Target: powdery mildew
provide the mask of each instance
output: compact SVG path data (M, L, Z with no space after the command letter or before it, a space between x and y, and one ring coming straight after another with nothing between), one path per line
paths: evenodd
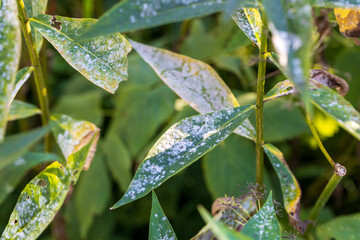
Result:
M75 38L95 23L96 19L79 19L56 16L56 21L61 23L60 30L52 26L53 19L52 16L40 14L31 19L31 23L58 51L69 64L96 85L106 90L111 93L114 93L120 82L126 80L128 76L127 71L127 55L131 50L131 46L122 35L118 33L107 36L101 36L88 40L80 42Z

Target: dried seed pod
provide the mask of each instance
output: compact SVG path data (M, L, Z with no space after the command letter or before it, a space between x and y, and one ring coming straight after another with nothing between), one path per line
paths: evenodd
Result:
M356 9L355 9L334 8L334 13L339 26L340 32L345 36L351 38L356 38L360 37L360 10Z
M330 88L335 89L340 95L345 96L346 95L349 89L347 82L343 79L339 77L324 70L318 69L312 69L310 72L310 80L313 84L317 85L319 84L328 86Z

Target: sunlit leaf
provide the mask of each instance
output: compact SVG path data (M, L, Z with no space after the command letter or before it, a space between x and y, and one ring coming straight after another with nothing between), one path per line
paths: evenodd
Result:
M117 88L120 82L126 80L128 76L127 71L127 55L131 49L130 45L121 34L118 33L104 37L98 37L88 41L80 42L74 39L77 36L97 22L95 19L80 19L40 14L30 19L31 23L59 52L69 64L96 85L113 94Z
M31 18L39 14L44 14L46 10L47 6L48 0L24 0L24 2L26 13L28 18ZM42 35L32 27L31 28L32 36L36 45L36 48L39 53L40 50L42 46L43 40L43 39Z
M152 206L150 219L149 230L149 240L176 240L177 238L175 233L169 221L165 215L160 204L154 191L152 191Z
M301 190L297 180L290 169L284 158L283 154L274 146L270 144L264 144L264 150L270 161L278 177L283 195L283 199L286 211L287 211L290 217L297 219L299 218L298 213L301 195Z
M178 95L197 111L201 113L207 113L213 111L240 106L228 87L214 70L207 64L200 61L162 49L149 46L131 40L130 42L134 48L140 55L154 70L165 83ZM255 139L255 130L247 120L234 132L251 139Z
M250 40L260 48L260 40L262 29L262 25L261 16L259 10L255 8L238 8L232 15L233 20L234 20L239 27Z
M339 8L334 8L334 12L337 22L338 23L340 32L345 36L354 39L355 43L360 46L360 41L356 38L360 37L360 10L356 9L352 9L346 8L347 9ZM359 5L360 7L360 2Z
M355 214L347 215L337 217L330 221L321 225L317 226L316 231L317 239L322 240L334 239L339 240L355 240L359 238L360 232L359 225L360 227L360 213Z
M30 76L31 73L34 69L34 67L25 67L18 71L16 77L15 86L11 95L10 102L14 99L16 95L25 82L27 81Z
M293 81L306 101L307 103L307 93L308 89L307 85L307 81L311 65L312 37L313 23L312 18L310 1L299 0L289 1L274 0L272 1L263 1L264 8L269 21L269 27L273 35L272 40L275 48L279 55L279 63L285 70L291 81Z
M27 152L29 148L39 141L51 128L49 124L48 126L27 132L19 134L6 138L4 142L0 144L0 169L5 166L15 161L20 157Z
M87 170L90 166L90 165L95 153L100 130L93 124L87 121L77 120L65 115L55 115L51 117L51 120L57 124L54 126L53 131L54 137L62 152L64 156L67 161L67 167L70 167L72 169L83 170L81 169ZM86 159L86 163L82 163L70 158L71 155L81 149L90 142L92 140L92 144L90 150Z
M273 203L272 194L271 191L267 200L260 210L253 216L250 219L245 225L241 232L255 239L276 239L280 240L281 238L280 230L280 226L275 213L275 209Z
M265 96L264 100L265 102L268 101L284 96L295 93L297 91L294 89L294 85L288 80L286 80L278 83L269 91L267 93Z
M15 86L16 74L18 68L18 64L20 59L21 43L20 27L18 19L17 4L15 0L2 0L0 7L0 71L1 75L0 82L0 142L4 141L4 137L6 130L7 116L9 111L12 98L12 94L14 90Z
M37 114L41 114L41 110L36 107L37 106L32 105L32 104L17 100L14 100L11 105L9 115L7 116L7 120L9 121L26 118Z
M220 222L213 219L206 209L199 205L198 209L202 217L208 224L211 229L215 234L218 239L225 240L248 240L255 239L241 232L236 232L232 230L231 230L222 224ZM206 238L209 239L214 239L212 238Z
M231 0L201 0L179 1L162 1L140 0L135 2L130 0L126 0L120 2L114 6L101 17L98 23L88 30L82 37L84 39L106 34L118 32L124 32L147 28L161 25L169 23L182 21L191 18L199 17L222 11L226 11ZM240 5L244 7L253 7L258 6L258 0L247 0L245 1L238 1L236 5Z
M198 115L186 118L171 127L162 136L152 148L138 169L129 187L124 195L112 208L116 208L140 198L144 196L174 175L194 162L207 152L213 148L230 135L232 131L248 117L254 108L253 106L245 106L232 109L222 110L206 114Z
M0 205L5 199L15 188L27 171L40 164L51 161L56 161L60 158L54 154L42 153L26 153L24 156L19 158L15 161L8 165L0 169Z
M338 7L347 8L351 8L360 7L360 1L358 0L345 0L347 1L341 0L311 0L311 4L315 7L332 8Z

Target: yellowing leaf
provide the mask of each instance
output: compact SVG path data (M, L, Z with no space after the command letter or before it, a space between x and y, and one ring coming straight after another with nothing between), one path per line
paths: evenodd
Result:
M69 64L96 85L111 93L114 93L120 82L126 80L128 76L127 71L127 55L131 50L131 46L122 35L118 33L106 36L102 36L89 40L81 42L77 41L76 37L91 26L95 24L96 19L80 19L40 14L35 17L30 19L31 23L59 52Z
M336 19L338 23L340 32L345 36L351 38L356 38L360 37L360 10L355 9L339 8L334 8L334 12Z

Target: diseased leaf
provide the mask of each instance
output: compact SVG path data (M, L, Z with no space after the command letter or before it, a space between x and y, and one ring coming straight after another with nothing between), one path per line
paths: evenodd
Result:
M337 217L330 221L316 227L316 231L317 239L322 240L334 239L339 240L355 240L359 238L360 232L359 225L360 227L360 213L355 214L347 215Z
M127 71L127 55L131 50L131 46L122 35L118 33L104 37L98 37L89 41L80 42L75 39L80 34L98 21L94 19L87 19L69 18L65 17L40 14L30 19L31 23L59 52L68 63L93 83L111 93L114 93L120 82L126 80L128 76Z
M31 18L39 14L44 14L46 10L47 6L48 0L23 0L24 2L26 13L28 18ZM36 48L39 53L43 43L43 39L42 35L31 26L31 28L32 36L36 45Z
M253 216L250 219L245 225L241 232L253 238L258 240L263 239L276 239L280 240L281 238L280 230L280 226L275 213L275 209L273 204L272 193L270 192L267 200L261 209Z
M34 69L34 67L26 67L24 68L23 68L17 72L15 83L15 86L11 95L10 102L11 103L20 89L23 85L28 79L29 78L31 73Z
M51 161L56 161L60 159L57 155L45 153L27 153L22 157L18 158L17 160L6 166L0 169L0 205L6 198L15 188L27 171L40 164Z
M175 233L169 221L165 215L160 204L154 191L152 191L152 206L150 219L149 230L149 240L176 240L177 238Z
M140 198L144 196L174 175L191 164L222 141L231 134L231 132L247 118L253 110L254 106L245 106L232 109L222 110L211 113L193 116L184 119L167 130L152 148L138 169L129 187L124 195L112 208L116 208Z
M17 4L15 0L3 0L0 5L0 71L1 75L0 80L0 143L4 140L6 130L7 116L9 112L13 93L15 86L16 74L20 58L21 46L21 41L20 28L18 18Z
M4 142L0 144L0 169L10 164L15 161L20 157L27 152L29 148L39 141L51 128L51 125L49 125L44 127L24 133L18 134L7 138Z
M310 1L308 0L300 0L288 1L274 0L272 1L263 1L264 8L269 21L269 27L273 35L272 39L274 46L278 53L280 66L284 69L291 81L293 81L307 103L307 95L308 87L307 81L309 74L309 70L311 66L312 36L313 25Z
M286 80L278 83L265 95L264 102L276 99L277 98L291 94L296 93L296 91L293 84L288 80Z
M96 24L80 37L84 39L106 34L118 32L125 32L142 29L185 20L191 18L199 17L222 11L228 10L230 0L200 0L178 1L163 1L139 0L135 2L130 0L126 0L120 2L114 6L102 16L97 24ZM257 0L247 0L243 1L237 1L236 5L240 5L243 7L254 7L259 5Z
M35 106L29 103L24 102L22 101L15 100L11 103L9 115L7 116L7 120L9 121L26 118L37 114L41 114L41 110L39 109Z
M231 230L225 226L220 222L213 219L206 209L199 205L198 209L202 217L207 223L207 224L215 234L218 239L225 240L252 240L253 238L244 234L241 232L236 232L232 230ZM207 238L209 239L213 239L212 236L211 238ZM196 238L194 239L198 239L200 238Z
M134 48L140 55L154 70L163 81L178 95L197 111L201 113L206 113L223 109L237 107L239 105L236 99L228 87L214 70L207 64L197 60L178 54L165 50L149 46L130 40L130 42ZM234 132L250 139L255 139L255 130L247 120Z
M87 121L77 120L65 115L53 115L50 120L58 124L52 129L54 137L62 152L66 160L67 166L65 166L72 169L76 169L80 171L83 169L86 170L89 168L95 152L100 130L93 124ZM86 158L86 163L75 161L70 156L81 149L86 145L90 143L88 142L92 142L91 147L87 157Z
M341 0L311 0L311 4L315 7L330 8L334 8L338 7L345 8L355 8L360 6L360 1L358 0L345 0L347 1Z
M262 27L262 22L260 13L258 9L254 8L239 8L232 14L232 18L243 32L244 32L245 36L246 34L250 40L260 48L261 37Z

